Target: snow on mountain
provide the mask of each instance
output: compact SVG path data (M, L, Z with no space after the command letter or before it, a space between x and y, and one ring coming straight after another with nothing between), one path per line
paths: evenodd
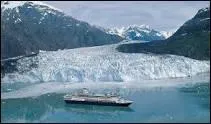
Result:
M144 32L149 33L150 31L149 30L149 26L147 25L139 25L141 26L135 25L130 25L132 26L124 27L119 27L121 28L116 27L108 29L107 32L111 34L116 34L123 37L127 37L125 36L127 32L132 30L137 31L139 30Z
M56 51L48 51L39 53L37 56L31 57L26 57L17 61L17 71L12 73L7 73L2 79L2 83L10 83L23 82L27 83L46 82L107 82L113 81L117 82L128 81L136 81L152 79L160 79L182 77L192 76L201 73L206 72L210 72L210 61L201 61L188 58L182 56L170 55L160 55L137 53L132 54L117 52L116 47L120 44L114 44L112 45L107 45L94 47L73 49Z
M108 30L107 32L111 34L116 34L122 37L124 37L124 32L128 29L126 27L116 28L117 27L109 29Z
M173 35L174 32L161 31L160 32L165 38L166 39Z
M123 40L120 36L108 34L109 33L104 32L99 29L92 26L88 23L83 21L78 20L66 14L60 10L48 5L41 2L33 1L5 1L1 3L1 24L2 30L1 35L2 53L1 59L5 59L22 55L28 55L33 52L37 53L40 50L52 51L60 49L68 49L82 47L86 47L102 45L115 43L119 42Z
M210 7L205 7L207 8L203 8L198 11L198 14L203 13L209 11L210 11Z
M36 1L2 1L1 3L1 7L3 10L4 12L4 10L18 8L16 7L23 6L25 4L30 4L32 6L39 6L40 9L44 9L43 8L50 10L48 9L50 8L54 10L61 11L61 12L63 11L59 9L49 5L42 2Z
M115 34L127 39L128 40L142 40L147 41L158 40L162 40L167 38L171 36L172 34L171 32L167 32L163 31L160 32L150 28L150 26L146 25L139 25L141 26L135 25L130 25L132 26L118 28L116 27L109 29L106 30L107 33L111 34Z

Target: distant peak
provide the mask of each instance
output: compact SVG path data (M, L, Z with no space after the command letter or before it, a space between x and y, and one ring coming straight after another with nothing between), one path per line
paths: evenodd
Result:
M162 32L155 30L148 25L144 24L140 25L132 24L134 25L131 25L124 27L125 26L121 27L114 27L107 30L106 32L110 34L115 34L120 36L129 40L142 40L146 41L159 40L165 39L171 36L172 34L172 32L170 32L162 31Z
M145 24L138 26L141 28L145 28L150 29L150 26Z
M139 25L134 24L127 27L130 28L139 28L146 29L150 29L150 26L145 24Z

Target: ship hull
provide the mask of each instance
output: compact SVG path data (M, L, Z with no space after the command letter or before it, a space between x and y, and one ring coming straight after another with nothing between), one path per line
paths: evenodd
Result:
M119 103L105 102L101 102L87 101L79 101L69 100L65 100L66 103L73 104L83 104L92 105L96 105L111 106L125 106L126 107L130 105L132 103Z

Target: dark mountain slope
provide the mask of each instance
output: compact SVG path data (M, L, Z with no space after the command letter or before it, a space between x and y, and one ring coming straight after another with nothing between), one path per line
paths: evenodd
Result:
M200 9L196 15L191 19L184 24L169 38L165 40L157 41L150 42L141 44L141 43L130 44L126 44L120 45L117 49L122 52L133 53L139 52L143 52L161 54L172 54L179 55L201 60L206 60L210 59L210 8L203 8L205 9Z
M122 40L124 38L118 37L120 36L108 34L93 26L92 26L85 22L80 21L75 19L70 16L65 15L63 12L37 1L33 2L13 1L5 2L1 2L1 59L23 55L27 55L33 52L37 52L36 53L40 50L44 50L48 51L62 49L76 48L81 47L96 46L100 45L116 43Z

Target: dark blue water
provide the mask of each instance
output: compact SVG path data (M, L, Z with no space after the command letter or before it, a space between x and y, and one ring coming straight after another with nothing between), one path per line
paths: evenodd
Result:
M210 83L200 83L198 84L192 85L184 87L167 88L147 89L146 90L140 89L118 89L123 93L125 98L126 98L135 102L128 107L116 107L108 106L86 105L76 105L66 104L63 100L63 94L53 93L44 95L34 98L1 99L1 122L91 122L89 123L96 122L210 122Z

